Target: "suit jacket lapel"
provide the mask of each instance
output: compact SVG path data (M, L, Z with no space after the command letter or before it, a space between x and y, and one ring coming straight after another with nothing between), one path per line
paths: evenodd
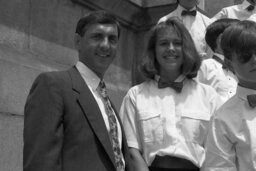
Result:
M82 109L86 118L87 118L94 132L104 148L111 160L114 165L114 155L112 149L112 147L104 121L100 110L97 103L94 98L91 92L78 71L75 67L74 67L69 70L69 72L72 80L73 88L79 95L78 96L78 102Z

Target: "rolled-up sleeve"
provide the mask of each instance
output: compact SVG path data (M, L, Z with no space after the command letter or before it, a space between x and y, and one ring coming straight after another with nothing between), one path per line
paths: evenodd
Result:
M127 94L124 98L120 109L120 115L127 139L128 146L136 149L141 150L140 136L138 123L136 114L135 97L134 91L130 90L129 90Z

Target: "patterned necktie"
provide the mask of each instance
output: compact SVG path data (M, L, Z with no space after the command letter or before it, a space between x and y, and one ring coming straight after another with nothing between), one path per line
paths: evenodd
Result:
M194 16L195 17L197 13L197 11L195 10L190 11L186 10L183 10L181 14L181 16L188 16L186 15Z
M247 98L248 102L250 106L250 107L255 108L256 106L256 94L252 94L254 95L248 95Z
M109 133L110 137L115 158L115 160L117 171L124 171L125 167L122 158L122 153L120 147L120 145L118 140L118 136L117 121L115 115L115 113L111 105L108 95L107 95L105 83L102 81L101 80L97 89L98 92L103 100L107 115L108 115L109 124L110 128L110 132Z
M177 92L180 93L182 90L183 86L183 82L165 82L160 79L159 78L158 84L158 88L161 88L159 89L169 87L173 89Z
M250 5L245 9L248 9L246 10L250 12L254 10L255 6L251 5Z

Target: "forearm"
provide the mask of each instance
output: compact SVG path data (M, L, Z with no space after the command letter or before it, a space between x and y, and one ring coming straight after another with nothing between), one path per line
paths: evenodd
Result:
M148 167L146 163L138 149L132 148L128 149L130 150L131 158L131 164L133 167L133 171L149 171Z

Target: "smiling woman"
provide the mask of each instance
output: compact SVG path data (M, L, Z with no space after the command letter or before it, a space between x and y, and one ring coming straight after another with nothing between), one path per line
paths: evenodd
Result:
M144 59L141 69L144 74L147 78L153 79L156 74L160 75L166 73L164 72L161 73L161 70L172 71L172 72L168 72L170 78L171 74L173 79L168 81L173 81L181 74L185 75L188 78L192 78L196 76L200 65L201 61L200 57L196 50L195 46L191 37L189 33L185 27L180 20L176 17L171 17L171 19L160 23L153 28L150 35L147 50L147 54ZM163 52L165 56L166 55L170 54L174 55L176 60L178 59L181 60L177 66L178 67L164 67L165 63L161 60L161 56ZM174 69L176 73L173 73Z
M146 55L142 64L141 70L149 80L131 88L125 96L120 110L120 114L126 135L132 158L133 170L134 171L198 171L204 160L204 142L208 131L207 127L211 116L216 109L222 104L215 90L209 86L198 83L192 79L197 75L201 60L189 32L177 17L171 17L153 27L150 33Z
M158 31L158 35L156 39L156 58L158 62L159 66L159 75L162 77L169 77L171 76L174 77L169 79L174 80L180 75L180 69L183 62L182 43L181 37L180 36L178 32L172 27L168 28L164 28ZM163 75L167 74L167 76ZM171 73L173 74L168 74Z

